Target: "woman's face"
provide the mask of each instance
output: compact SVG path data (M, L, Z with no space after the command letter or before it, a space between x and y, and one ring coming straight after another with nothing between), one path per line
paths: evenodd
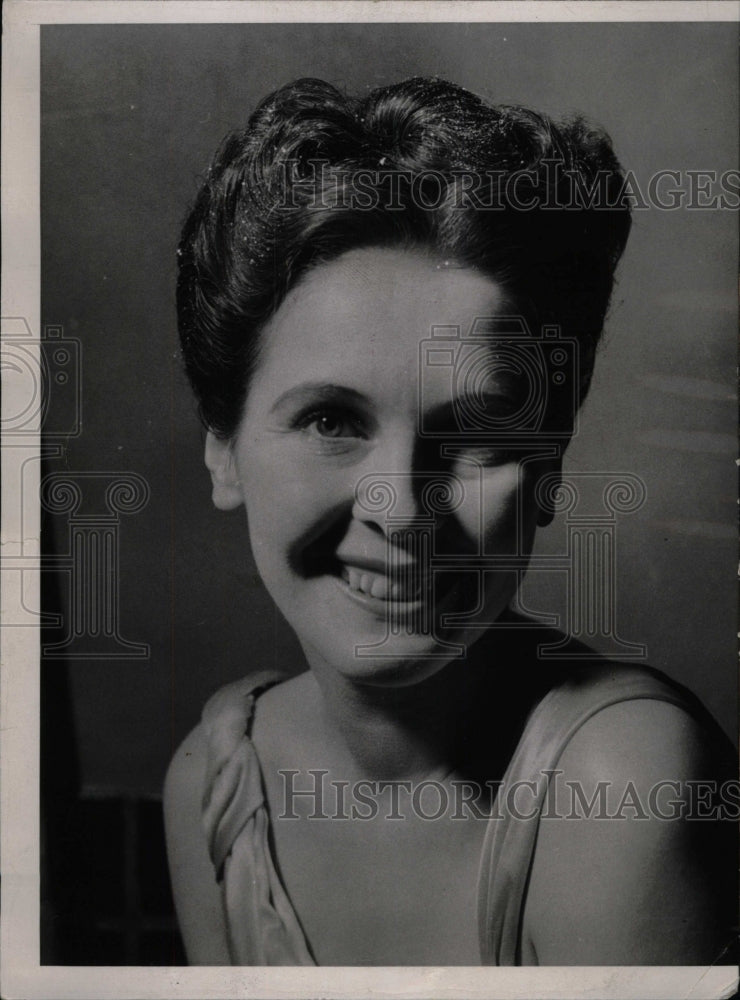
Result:
M361 683L403 685L430 676L472 643L505 609L517 586L516 566L523 570L532 545L538 513L533 500L534 468L503 449L495 438L471 434L467 414L484 410L494 420L516 410L518 386L504 366L497 367L495 333L477 345L476 378L459 377L461 357L455 345L477 318L498 318L504 313L501 287L481 273L416 252L368 247L314 268L289 294L263 332L261 356L252 380L241 425L231 445L210 439L207 460L215 479L214 499L223 507L245 502L253 554L266 587L300 639L310 664L319 671L336 671ZM491 562L490 556L509 557L509 569Z

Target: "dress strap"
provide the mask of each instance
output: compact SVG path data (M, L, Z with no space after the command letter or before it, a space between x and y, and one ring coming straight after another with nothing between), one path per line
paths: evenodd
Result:
M517 965L521 963L521 922L541 815L549 787L548 771L555 769L565 748L576 732L595 714L615 704L636 699L653 699L674 704L704 719L706 712L690 692L653 669L607 664L580 670L549 691L532 712L498 791L499 808L489 821L483 846L478 887L478 922L482 965ZM535 818L516 819L505 806L507 789L524 780L536 789L532 806Z
M207 763L202 812L202 819L209 851L221 888L232 963L236 965L315 965L296 915L281 883L273 860L269 839L269 818L258 757L250 736L255 703L260 692L286 678L276 672L266 671L254 674L220 689L205 705L202 720L207 742Z

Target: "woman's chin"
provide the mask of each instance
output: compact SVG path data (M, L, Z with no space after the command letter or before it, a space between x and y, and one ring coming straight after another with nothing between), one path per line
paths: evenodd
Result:
M404 688L421 683L433 676L453 661L465 662L465 648L463 644L450 649L431 643L427 639L425 643L400 642L384 644L382 651L371 646L348 649L344 655L328 656L326 651L319 651L304 642L304 650L308 663L315 672L322 675L333 674L359 686Z
M342 579L327 577L319 585L325 599L314 604L314 614L304 613L298 621L295 613L289 617L302 645L308 662L314 670L325 675L335 674L361 685L404 687L422 682L452 662L465 663L471 645L481 636L481 628L470 622L454 628L444 625L445 620L465 613L471 597L464 586L446 586L433 603L427 594L404 600L387 600L352 589ZM494 609L487 601L486 618L495 617L508 602L501 594Z

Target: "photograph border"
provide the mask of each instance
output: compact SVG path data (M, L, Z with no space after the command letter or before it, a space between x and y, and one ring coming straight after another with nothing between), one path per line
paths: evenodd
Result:
M2 700L0 704L2 842L1 995L7 998L216 998L382 997L387 998L572 998L578 996L627 998L730 997L739 982L737 966L504 968L430 967L359 968L75 967L40 965L40 888L39 747L40 734L39 631L29 618L29 624L2 628ZM3 11L2 130L2 336L16 336L20 323L28 332L28 353L39 365L40 297L39 43L42 24L344 22L443 21L740 21L740 4L726 0L707 2L559 2L510 3L493 0L414 0L262 2L175 0L6 0ZM39 421L23 439L8 433L3 419L2 496L3 570L28 569L40 555L40 513L38 503ZM3 622L10 607L38 607L39 573L3 572L1 599ZM4 371L3 415L37 411L40 384ZM23 501L18 500L19 469L34 466Z

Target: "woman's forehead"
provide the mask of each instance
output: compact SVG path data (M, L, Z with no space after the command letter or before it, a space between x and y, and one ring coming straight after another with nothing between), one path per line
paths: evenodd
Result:
M385 331L392 335L424 338L430 336L434 327L458 327L463 334L477 318L499 316L504 304L504 291L498 283L478 270L427 251L371 247L352 250L335 259L312 268L286 297L265 330L266 336L277 333L284 336L303 330L310 321L319 322L327 333L358 348L363 340Z
M408 404L417 398L418 383L429 360L428 344L439 344L439 338L464 340L471 329L487 321L489 331L503 308L504 296L496 282L478 271L428 254L398 250L370 248L354 251L314 268L288 296L263 331L260 361L251 384L248 404L267 405L299 384L339 385L378 398L405 396ZM449 385L439 391L440 401L450 395Z

